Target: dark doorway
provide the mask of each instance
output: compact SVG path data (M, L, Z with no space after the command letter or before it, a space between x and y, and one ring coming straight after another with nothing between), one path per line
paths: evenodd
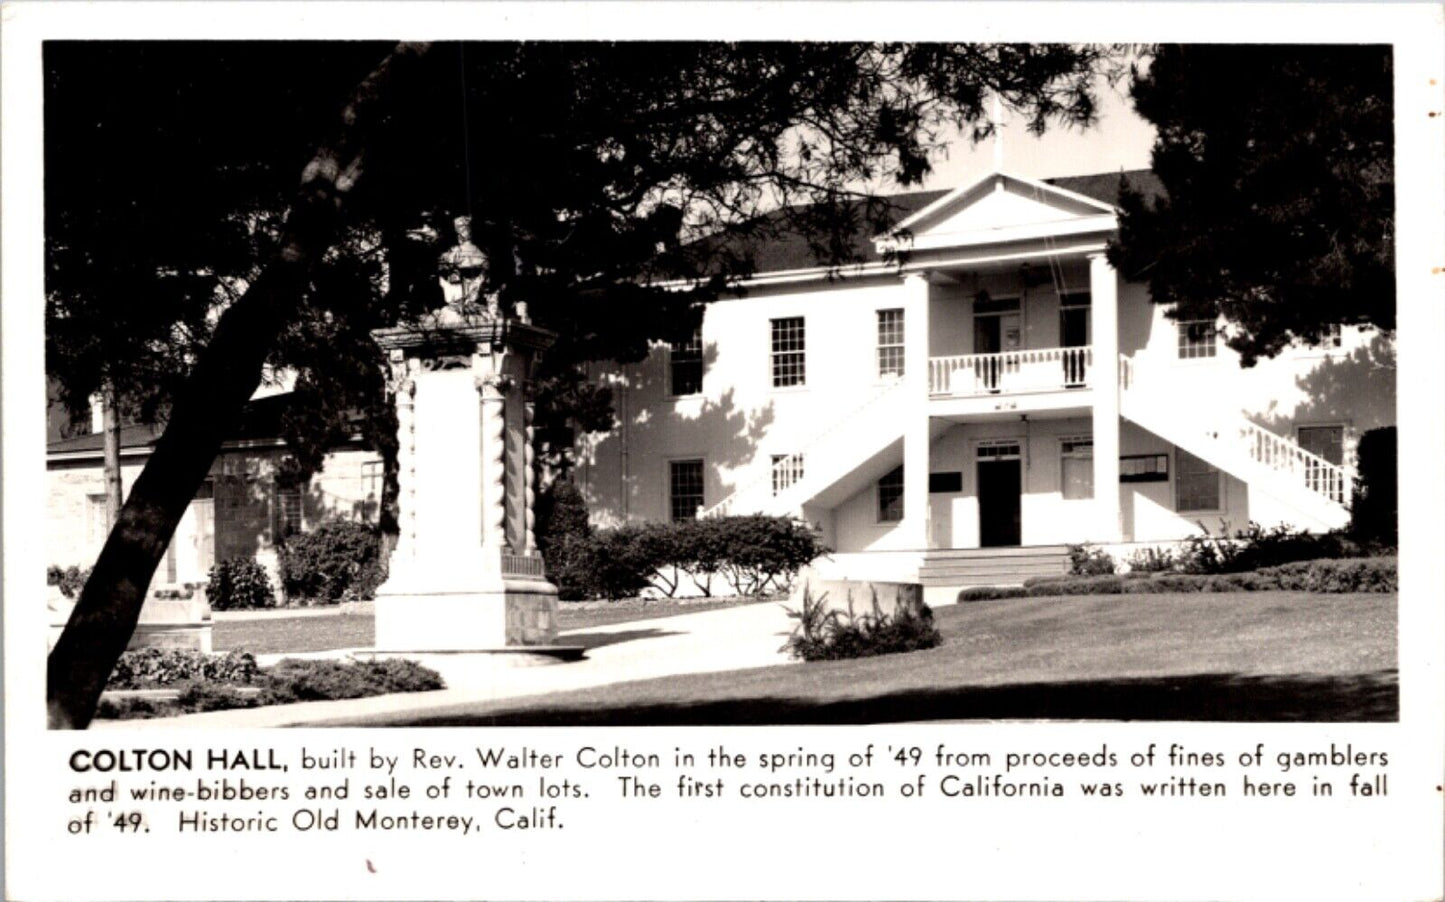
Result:
M977 492L980 522L980 547L1017 546L1021 544L1021 461L1017 459L979 460L977 466Z

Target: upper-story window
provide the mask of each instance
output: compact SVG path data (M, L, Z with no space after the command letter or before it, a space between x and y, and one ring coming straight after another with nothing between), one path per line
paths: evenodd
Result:
M1190 320L1177 322L1178 336L1178 359L1189 359L1214 358L1217 352L1217 329L1213 320Z
M903 377L905 364L904 351L904 309L877 310L877 361L879 377Z
M700 327L688 341L671 343L669 354L669 393L674 396L680 396L698 394L702 392L703 366L703 354Z
M773 387L803 386L806 381L806 346L804 317L790 317L771 320L771 374Z

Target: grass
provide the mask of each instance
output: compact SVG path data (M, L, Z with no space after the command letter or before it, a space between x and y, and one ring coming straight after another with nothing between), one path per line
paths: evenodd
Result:
M242 650L257 654L298 653L373 646L374 642L374 620L371 614L337 614L327 616L281 617L218 621L213 626L213 648L218 652ZM628 622L695 613L757 602L752 599L733 598L713 600L638 599L612 603L578 604L565 602L560 605L558 618L560 630L577 630Z
M672 677L359 721L400 725L678 725L846 723L987 719L1091 719L1252 721L1392 721L1398 718L1395 595L1266 592L1009 599L945 607L934 612L945 642L937 648L903 655Z

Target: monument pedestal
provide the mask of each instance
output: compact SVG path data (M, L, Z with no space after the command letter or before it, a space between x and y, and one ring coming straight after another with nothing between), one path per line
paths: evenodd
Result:
M555 336L520 320L495 316L463 316L454 313L422 327L379 330L373 336L388 351L399 426L399 534L386 583L378 588L375 606L376 653L447 654L474 652L516 656L520 652L556 659L580 657L581 648L557 646L557 591L546 579L533 531L534 482L528 381L535 357Z

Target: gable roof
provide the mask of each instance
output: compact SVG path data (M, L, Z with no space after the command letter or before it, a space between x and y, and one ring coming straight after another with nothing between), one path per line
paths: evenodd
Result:
M1121 181L1151 202L1165 194L1159 178L1151 170L1132 170L1045 179L1043 183L1117 208ZM754 275L812 269L821 266L805 235L795 230L785 230L775 238L764 242L754 249ZM958 188L895 194L886 197L891 206L890 219L894 226L906 222L930 206L957 192ZM883 260L874 243L875 231L865 222L859 222L855 231L847 240L847 248L851 254L867 263L875 263Z

